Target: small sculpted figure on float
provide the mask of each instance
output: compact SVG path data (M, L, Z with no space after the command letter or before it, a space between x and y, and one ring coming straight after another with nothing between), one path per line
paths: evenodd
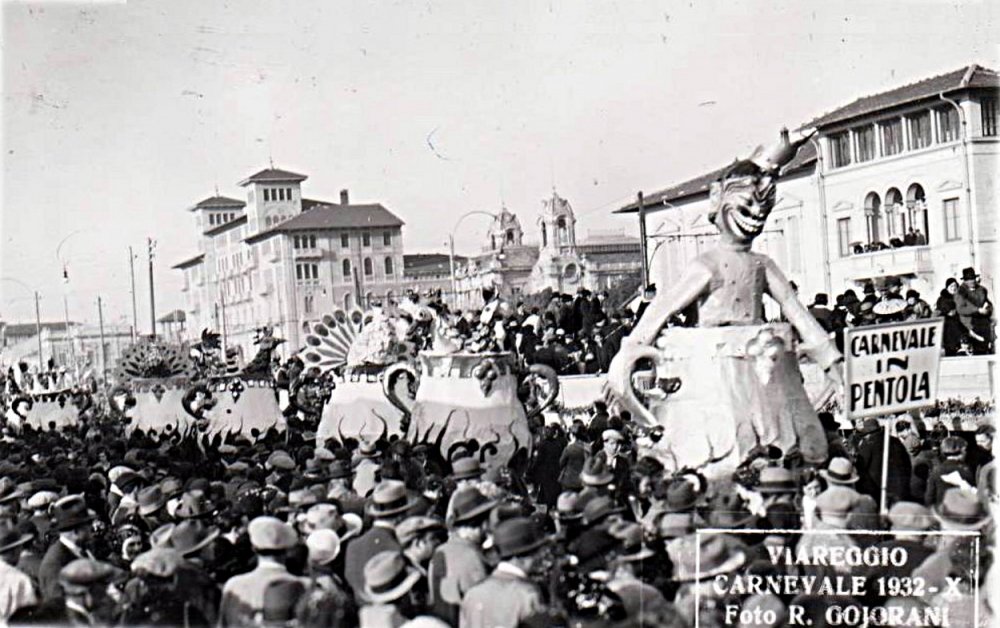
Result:
M795 345L800 337L805 353L823 368L834 385L842 386L841 360L833 341L797 299L792 286L772 259L750 250L754 239L762 233L776 199L776 178L808 137L791 144L784 130L780 143L766 151L759 148L750 159L736 162L711 188L709 218L719 231L718 244L689 262L680 280L659 293L652 301L611 364L608 381L612 395L642 422L664 427L663 443L679 466L697 466L713 459L716 469L733 468L755 444L776 444L786 451L797 445L808 462L821 462L827 457L827 443L816 413L803 388ZM657 365L653 385L638 397L631 381L636 362L645 357ZM697 327L663 329L670 319L690 306L697 309ZM779 305L786 323L766 323L763 295L767 294Z

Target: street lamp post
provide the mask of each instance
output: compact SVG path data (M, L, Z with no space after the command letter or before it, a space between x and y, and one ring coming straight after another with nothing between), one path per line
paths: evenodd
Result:
M2 277L0 280L12 282L17 284L32 292L35 306L36 322L36 336L38 347L38 354L39 374L44 370L43 350L42 345L40 316L39 299L38 291L32 288L23 282L14 278L8 277Z
M481 210L472 210L461 215L457 220L452 230L449 235L449 251L450 273L453 300L452 307L457 307L458 296L455 263L454 236L460 225L465 218L474 215L483 215L488 216L495 220L499 219L499 215Z

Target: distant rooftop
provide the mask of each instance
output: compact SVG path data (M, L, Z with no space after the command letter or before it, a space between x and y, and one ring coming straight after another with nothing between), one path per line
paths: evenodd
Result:
M201 263L204 258L204 254L200 254L193 257L183 261L177 264L172 267L174 269L183 269L194 266Z
M400 227L405 224L401 219L380 204L343 205L328 203L314 205L308 210L278 224L269 229L247 238L248 242L257 241L278 233L301 231L340 229Z
M227 197L217 195L204 199L189 209L193 211L200 209L245 208L245 202Z
M1000 76L996 71L974 64L965 67L876 94L859 98L847 105L813 119L803 128L827 126L879 111L929 98L937 98L939 94L974 88L1000 89Z
M6 337L17 337L34 336L36 333L36 325L33 321L32 323L8 323L3 326L3 332ZM42 322L40 325L43 331L58 332L66 331L66 322L60 321L58 322ZM70 327L79 327L81 323L70 321Z
M287 182L300 182L306 180L308 176L280 169L272 168L267 168L256 173L238 183L241 187L254 183Z

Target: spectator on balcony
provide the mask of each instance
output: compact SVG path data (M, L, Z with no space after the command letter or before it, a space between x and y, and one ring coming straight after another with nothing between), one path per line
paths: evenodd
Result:
M861 303L868 303L875 304L878 300L876 294L876 290L873 282L869 281L864 284L863 288L863 292L864 296Z
M808 307L808 310L813 317L828 334L834 330L833 313L828 306L828 295L825 293L817 293L814 298L813 304Z
M912 246L917 244L917 235L914 229L911 227L904 237L904 244L907 246Z
M979 276L972 267L963 269L962 282L954 296L957 310L961 321L970 333L970 342L973 354L980 355L991 353L993 341L992 320L992 304L988 297L987 290L979 284Z
M930 318L932 314L931 308L927 302L920 298L920 293L915 290L911 289L906 292L907 312L907 320L913 320Z
M926 235L922 233L920 229L917 229L915 233L916 237L916 246L922 246L928 243Z
M945 356L956 356L968 337L968 331L962 323L958 314L955 299L960 283L954 278L948 278L946 286L941 292L936 302L935 309L935 315L944 318L942 345Z

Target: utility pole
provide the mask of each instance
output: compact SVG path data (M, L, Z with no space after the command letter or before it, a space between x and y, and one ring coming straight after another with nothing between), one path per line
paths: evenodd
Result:
M40 374L44 371L42 345L42 338L41 334L42 330L40 320L39 297L37 290L34 293L36 317L36 335L38 346L38 352L39 374Z
M131 285L131 290L133 317L131 333L132 341L135 342L137 330L137 301L135 283L134 264L135 256L132 247L128 246L129 256L130 277Z
M154 253L156 242L151 238L147 238L148 267L149 277L150 301L151 331L151 335L155 340L156 334L155 294L153 265Z
M74 373L79 377L79 367L76 356L75 345L71 332L68 310L68 297L64 292L64 305L65 327L65 336L70 348L70 354L73 364Z
M223 359L226 357L227 343L227 334L226 313L225 309L226 305L225 298L225 286L224 279L220 286L221 322L221 330L222 334L221 339L221 348Z
M640 227L640 244L642 259L642 283L644 291L649 285L649 263L647 255L647 237L646 218L643 192L639 191L637 196L638 200L638 211Z
M101 368L102 380L106 377L107 368L106 361L106 354L103 318L102 299L100 295L98 295L97 300L99 319L100 343Z

